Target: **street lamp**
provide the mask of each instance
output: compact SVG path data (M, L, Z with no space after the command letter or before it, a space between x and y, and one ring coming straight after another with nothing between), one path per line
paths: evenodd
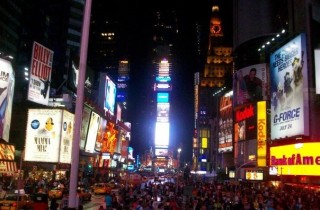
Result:
M177 157L178 161L178 170L180 170L180 154L182 150L180 147L179 147L177 151L178 151L178 159Z

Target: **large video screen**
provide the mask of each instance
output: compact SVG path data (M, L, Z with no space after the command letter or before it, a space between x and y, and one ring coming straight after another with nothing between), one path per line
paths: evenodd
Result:
M169 144L169 123L157 122L156 121L155 132L155 147L163 147L167 148Z
M219 125L219 146L218 151L221 152L227 152L227 151L231 152L233 148L232 143L232 139L233 121L233 117L232 97L229 93L229 95L225 95L220 98L219 109L220 118Z
M158 103L157 106L157 122L169 122L169 114L170 104L168 103Z
M113 115L114 115L115 106L116 92L116 86L114 82L107 76L104 78L106 79L105 84L105 95L104 106L104 110L108 112Z

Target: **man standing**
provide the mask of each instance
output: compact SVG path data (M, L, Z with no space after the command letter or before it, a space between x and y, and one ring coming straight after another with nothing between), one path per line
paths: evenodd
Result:
M257 77L256 76L257 71L256 68L252 68L249 73L248 75L244 76L244 79L249 96L249 101L256 102L254 101L259 101L263 99L262 94L262 80Z
M110 193L107 193L105 196L106 209L108 209L106 210L112 209L112 195L111 197Z

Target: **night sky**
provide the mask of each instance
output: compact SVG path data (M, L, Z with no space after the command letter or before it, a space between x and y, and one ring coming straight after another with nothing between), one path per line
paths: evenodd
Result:
M154 124L154 120L150 118L149 109L147 106L152 97L152 88L153 82L150 74L156 70L152 68L152 22L156 8L175 8L177 13L179 33L176 48L177 51L176 64L173 68L173 90L170 94L170 131L171 135L170 143L170 147L176 152L179 145L183 145L181 156L182 161L190 162L192 155L192 141L194 122L194 104L193 81L194 73L203 71L203 67L205 62L205 56L198 56L196 53L196 48L195 44L196 40L195 23L199 23L203 28L202 47L205 55L207 47L209 23L211 8L208 2L191 0L187 1L151 1L147 4L136 1L123 2L124 0L114 1L113 5L106 8L106 13L115 14L118 16L121 22L122 44L123 50L130 63L130 87L128 100L129 120L132 124L130 146L134 147L134 155L143 154L152 144L154 140L153 134Z

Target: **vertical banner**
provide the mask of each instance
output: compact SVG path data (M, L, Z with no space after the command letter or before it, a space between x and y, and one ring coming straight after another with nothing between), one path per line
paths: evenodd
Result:
M306 49L306 39L304 33L296 37L270 55L271 91L272 94L271 99L271 139L276 139L290 137L298 135L309 135L309 116L308 109L309 105L308 98L308 81Z
M59 162L62 163L71 163L71 159L72 143L73 139L74 121L74 114L64 110L63 113L62 125L61 136L60 149Z
M267 146L266 142L267 138L267 132L266 110L266 101L261 101L257 103L257 109L258 107L257 114L257 166L260 167L266 166L266 156Z
M0 138L1 138L7 142L9 142L9 135L11 122L12 106L14 90L14 86L15 82L14 78L14 74L12 66L10 62L2 59L0 59L0 113Z
M29 83L28 96L28 100L44 105L48 105L51 77L53 58L53 51L34 41L31 60L30 73Z

